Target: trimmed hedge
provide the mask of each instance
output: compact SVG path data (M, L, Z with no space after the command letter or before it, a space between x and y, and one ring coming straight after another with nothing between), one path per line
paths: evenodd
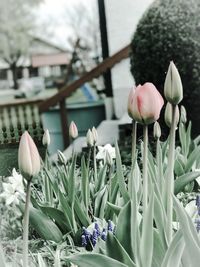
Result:
M162 94L165 77L168 67L170 61L173 60L179 71L182 79L184 91L184 99L182 103L185 106L188 113L188 118L193 121L193 128L195 135L200 133L200 0L156 0L150 7L143 16L138 25L132 40L131 67L131 71L137 84L141 83L142 84L148 81L153 82Z

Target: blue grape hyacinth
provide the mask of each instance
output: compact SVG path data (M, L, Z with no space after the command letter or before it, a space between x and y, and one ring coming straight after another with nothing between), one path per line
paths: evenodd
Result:
M111 220L108 220L106 227L102 228L102 226L97 222L95 222L92 229L83 227L82 229L81 242L82 246L85 247L89 246L94 247L95 247L97 243L99 238L103 240L104 241L106 241L108 231L114 234L115 234L115 226L112 222Z

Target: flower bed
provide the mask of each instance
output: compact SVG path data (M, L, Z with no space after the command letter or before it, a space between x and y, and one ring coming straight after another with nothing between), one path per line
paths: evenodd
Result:
M1 197L5 204L3 210L5 215L6 206L12 205L12 212L16 211L21 212L19 216L15 215L16 223L21 221L23 215L23 241L18 242L17 248L8 254L8 245L3 242L0 248L0 261L5 265L12 262L15 254L15 266L29 266L62 266L99 267L103 266L114 267L168 267L199 266L200 258L200 242L199 238L200 224L200 197L199 192L200 160L198 156L200 152L200 138L191 139L191 123L187 122L185 109L181 107L181 115L178 111L178 105L182 99L182 86L180 77L175 65L171 61L165 83L165 96L168 102L165 112L165 119L170 130L168 138L164 141L160 141L161 131L158 121L164 101L153 84L147 83L131 90L128 101L128 112L132 119L131 157L129 166L122 165L121 155L117 142L114 148L109 145L99 148L97 154L98 134L95 128L88 130L87 135L88 154L81 155L80 166L77 165L77 158L76 151L72 152L71 160L67 161L62 152L58 151L58 160L53 165L49 160L47 150L50 143L50 136L48 131L44 132L43 143L46 149L46 157L42 163L37 149L30 135L26 131L22 136L20 143L18 157L20 175L14 171L12 177L3 180ZM154 122L153 133L156 146L149 150L149 126ZM138 122L143 126L143 140L136 146ZM72 122L69 129L70 136L74 139L78 136L77 126ZM6 220L3 225L5 233L1 238L6 239ZM179 145L175 146L175 138L179 136Z

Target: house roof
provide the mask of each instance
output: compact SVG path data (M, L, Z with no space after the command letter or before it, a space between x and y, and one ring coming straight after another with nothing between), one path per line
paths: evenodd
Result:
M32 67L50 66L57 65L65 65L69 63L69 57L67 53L58 53L54 54L38 55L32 55L31 61L32 63Z
M44 45L55 49L61 52L68 52L68 51L67 49L57 45L58 44L55 44L44 39L40 37L37 37L33 36L33 41L40 43Z

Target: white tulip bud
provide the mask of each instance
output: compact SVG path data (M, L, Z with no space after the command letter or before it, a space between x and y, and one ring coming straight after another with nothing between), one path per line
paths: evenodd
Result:
M69 136L74 139L78 137L78 130L76 125L73 120L70 124L69 129Z
M40 169L40 156L37 148L33 140L27 131L25 131L20 140L18 154L18 163L21 174L23 175L25 179L30 180L31 180L33 176L35 176L39 173Z
M50 144L50 135L48 130L47 128L44 132L42 140L43 145L45 146L49 146Z
M97 143L98 139L98 135L97 131L95 127L92 128L93 139L95 144Z
M164 88L164 93L166 100L172 104L176 105L182 101L183 97L183 89L181 79L178 71L173 61L171 61L169 66L165 81Z
M187 114L186 110L184 106L181 106L181 117L180 118L181 122L185 124L187 121Z
M159 123L156 121L154 124L153 130L153 134L155 139L159 139L161 136L161 129Z
M86 136L86 139L88 147L92 147L94 144L94 140L93 135L91 130L89 129Z
M165 122L170 129L172 122L172 104L168 102L166 106L165 113ZM176 106L175 117L175 121L176 127L179 121L179 109L177 105Z

